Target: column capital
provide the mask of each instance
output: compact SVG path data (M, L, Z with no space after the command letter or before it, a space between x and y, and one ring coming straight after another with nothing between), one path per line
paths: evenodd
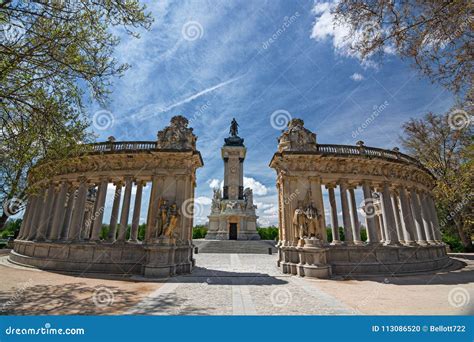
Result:
M139 180L135 179L134 181L136 186L141 185L143 187L145 187L147 182L146 180Z
M337 185L336 183L327 183L326 185L325 183L325 188L328 189L334 189L338 186Z

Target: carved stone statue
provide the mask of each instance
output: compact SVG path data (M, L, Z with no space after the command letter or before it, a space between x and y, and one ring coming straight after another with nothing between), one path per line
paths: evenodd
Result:
M294 212L293 218L292 222L299 238L307 237L308 236L307 231L307 227L306 216L304 210L300 205Z
M236 137L238 134L238 126L239 126L235 118L233 118L230 128L229 133L231 136Z
M308 227L307 231L309 237L315 237L321 241L323 237L321 233L318 228L319 227L318 223L319 213L318 214L316 207L315 209L311 203L310 205L306 207L305 212L307 227Z
M175 228L176 230L178 224L179 216L176 203L175 203L170 206L168 213L168 220L165 226L164 227L163 236L168 237L166 238L173 239L175 236Z
M245 209L251 209L249 210L256 209L256 207L253 203L253 192L251 188L245 188L244 192L243 193L245 201Z
M317 151L316 135L309 130L304 127L304 121L300 119L292 119L288 124L287 130L279 137L278 142L279 143L278 148L279 152L286 151L300 151L298 152L307 151L305 152Z
M156 220L154 237L156 238L162 235L163 233L164 228L168 220L168 208L167 201L162 199L159 199L158 206L159 209L158 214Z
M169 126L165 127L163 130L158 132L157 139L157 149L166 149L185 150L189 149L196 150L196 137L193 133L193 129L188 127L188 120L184 117L179 115L172 118Z
M222 195L221 194L221 190L218 188L214 188L213 191L213 196L211 209L214 211L220 211Z

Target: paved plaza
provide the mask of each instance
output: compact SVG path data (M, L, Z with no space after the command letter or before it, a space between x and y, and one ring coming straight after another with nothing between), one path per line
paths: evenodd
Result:
M165 280L155 280L133 277L125 279L100 279L83 276L74 276L42 271L11 264L4 256L0 257L0 270L2 277L0 288L0 309L2 314L135 314L158 315L305 315L406 314L473 314L474 282L474 262L466 260L456 260L457 265L450 270L437 273L402 277L368 278L361 280L348 280L340 279L324 280L308 279L283 274L276 268L276 255L248 254L196 254L197 266L191 275L183 275Z

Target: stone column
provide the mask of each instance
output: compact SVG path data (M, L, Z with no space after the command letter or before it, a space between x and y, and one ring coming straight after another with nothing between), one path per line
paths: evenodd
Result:
M136 181L136 185L137 187L135 199L133 215L132 220L131 232L129 241L132 242L138 242L138 235L139 223L141 207L143 188L145 184L145 182L140 180L141 181Z
M162 198L165 185L165 177L161 175L157 175L152 177L152 184L150 197L148 209L146 229L145 236L145 240L148 244L153 241L153 239L157 238L156 225L156 220L158 213L160 202L164 198Z
M353 239L351 222L351 218L349 210L347 194L347 186L345 182L341 182L339 185L340 189L341 204L342 210L343 224L344 228L345 242L347 244L353 244Z
M357 210L357 206L355 196L355 188L353 187L349 187L350 203L351 224L352 226L353 240L354 244L359 245L364 244L361 240L360 233L360 227Z
M115 188L114 200L113 203L112 210L109 227L108 237L108 241L111 242L115 242L116 240L117 226L119 210L121 196L122 186L122 182L120 181L114 182Z
M420 192L420 197L419 195L420 200L422 219L424 231L427 241L428 244L436 244L435 240L434 242L433 232L431 224L431 217L427 202L426 193L424 192Z
M391 198L392 206L394 214L396 228L396 232L397 236L399 242L404 243L404 238L401 219L400 215L399 204L398 206L399 201L398 197L395 191L393 190L391 194Z
M51 183L48 188L45 198L44 206L43 206L40 220L38 223L38 228L36 236L36 241L45 241L51 220L52 208L54 197L55 191L55 187L54 183Z
M64 221L65 207L66 198L69 185L66 181L62 181L60 187L57 200L56 202L56 206L54 211L54 215L51 227L51 232L49 236L49 240L55 241L59 239L62 226Z
M385 240L384 245L393 245L398 243L398 239L396 230L396 226L394 214L392 206L391 197L389 186L388 182L384 182L382 186L381 199L382 214L384 225L384 230Z
M122 242L126 240L126 235L128 226L128 222L130 209L131 193L133 185L132 178L127 176L125 179L125 188L121 214L119 232L117 240Z
M283 196L284 202L283 200L282 210L284 225L282 228L283 232L283 246L289 246L291 239L291 231L292 219L290 209L290 202L293 200L290 198L289 185L289 181L287 176L281 176Z
M83 225L85 205L88 190L87 183L85 178L81 178L79 184L77 197L74 205L74 209L73 209L71 222L69 230L68 239L70 241L81 241L81 230Z
M436 209L435 203L431 194L427 194L428 200L428 204L432 215L432 219L434 231L434 235L436 242L441 243L442 243L442 236L441 234L439 222Z
M36 206L38 201L38 196L35 194L29 196L28 201L28 210L24 223L24 228L22 233L20 239L25 240L27 240L32 224L35 213Z
M93 223L91 236L90 241L100 241L100 234L102 227L103 217L105 209L105 204L108 185L108 179L101 179L98 187L98 191L95 204L93 218Z
M72 218L72 213L74 208L76 193L76 186L72 185L69 192L65 214L64 222L62 227L62 231L60 235L60 239L63 240L69 240L69 235L70 235L69 231Z
M427 244L423 233L423 224L421 216L421 208L419 203L417 194L415 189L411 187L410 194L410 199L411 209L413 216L415 225L416 233L416 242L420 245L424 246Z
M39 193L36 198L33 216L30 224L29 231L27 238L29 240L33 240L36 236L37 231L39 224L39 223L43 209L45 193L46 193L46 189L41 189L43 190L39 190Z
M367 242L373 244L381 242L377 237L376 225L375 216L376 215L375 210L375 206L370 185L368 181L362 182L362 187L364 198L364 209L366 221L367 233Z
M413 215L410 206L405 188L401 185L399 188L399 193L401 216L401 221L403 232L403 236L404 236L403 240L406 245L415 245L414 239L415 223L414 225Z
M340 239L339 230L338 218L337 213L337 205L334 191L335 185L331 184L327 184L326 187L328 189L329 199L331 210L331 226L333 241L332 239L331 245L339 245L342 243Z
M377 238L379 242L383 243L385 242L384 233L384 227L383 222L382 215L378 214L376 216L376 221L377 234Z
M25 234L25 230L27 226L28 217L30 216L31 210L32 209L31 206L32 196L28 196L25 210L22 221L21 227L16 239L17 239L21 240L24 234Z

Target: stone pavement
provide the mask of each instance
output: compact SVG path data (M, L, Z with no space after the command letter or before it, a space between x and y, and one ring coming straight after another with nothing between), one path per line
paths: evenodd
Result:
M165 284L157 290L150 294L126 313L132 314L177 315L318 315L357 314L358 312L318 289L304 279L281 274L277 268L275 255L249 254L196 254L197 265L192 274L172 278Z

